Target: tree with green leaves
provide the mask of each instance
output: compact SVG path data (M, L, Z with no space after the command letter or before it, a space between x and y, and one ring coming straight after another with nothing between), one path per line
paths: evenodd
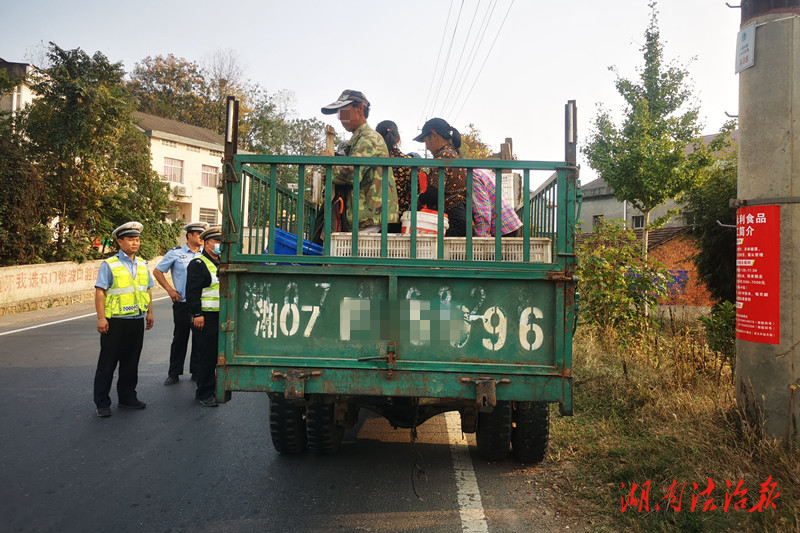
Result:
M304 119L292 117L291 103L294 95L288 91L282 91L272 94L260 93L249 116L245 120L246 126L242 140L246 149L254 152L275 155L319 155L325 148L325 124L316 118ZM297 182L296 170L281 166L279 170L278 181L284 185Z
M593 132L582 151L590 164L611 187L617 200L628 202L644 214L645 229L641 252L646 258L651 211L666 201L677 197L696 183L704 169L713 162L715 148L702 144L697 105L693 102L687 70L672 63L666 63L658 25L656 2L650 2L651 16L642 48L644 65L639 71L639 80L630 80L618 76L614 86L626 102L622 124L617 127L608 111L601 106L595 119Z
M110 235L115 227L133 218L144 225L144 236L139 254L148 259L164 253L175 245L184 225L181 220L173 224L165 222L167 216L175 210L170 204L170 185L162 181L158 173L152 167L149 139L132 123L121 123L116 153L112 156L116 164L110 179L109 193L103 196L98 218L94 227L98 235Z
M131 115L133 107L132 100L123 87L123 71L119 63L112 64L100 51L91 56L79 49L65 50L52 43L49 50L51 66L33 88L39 96L19 123L31 155L42 178L47 197L41 216L44 221L55 225L55 243L52 260L84 260L88 255L92 238L96 235L108 234L115 225L137 219L148 225L159 224L169 205L168 188L151 169L149 145L143 135L136 129Z
M474 124L470 123L467 127L467 129L462 135L462 145L460 149L462 157L466 159L483 159L489 157L492 153L490 147L482 140L480 130L477 129Z
M248 133L249 122L248 118L252 112L253 102L262 91L258 86L252 86L244 77L244 71L235 52L231 49L214 51L207 56L204 68L195 62L169 54L165 56L148 57L136 63L126 87L133 97L138 111L208 129L220 134L224 133L227 96L234 96L239 99L240 137L245 138Z
M10 113L0 112L0 265L11 265L36 263L45 260L40 254L49 244L52 234L41 214L46 210L47 197L41 174L31 157L25 139L19 132L18 117L13 117ZM22 80L11 80L4 70L0 70L0 95L10 94L14 87Z
M212 93L214 89L209 83L198 64L169 54L165 56L147 57L136 63L126 87L134 99L137 110L146 113L209 129L221 134L225 118L213 104Z
M736 219L736 209L729 206L729 200L737 197L738 155L735 145L729 144L721 158L710 169L707 176L696 186L686 192L682 199L683 211L687 223L691 225L699 246L699 251L692 257L700 278L708 288L713 298L734 303L736 299L736 234L735 229ZM735 124L730 123L724 127L720 137L727 139Z

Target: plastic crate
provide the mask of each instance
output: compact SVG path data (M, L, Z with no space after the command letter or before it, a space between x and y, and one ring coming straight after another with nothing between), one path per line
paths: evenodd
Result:
M275 255L296 255L297 241L297 236L289 232L276 228L275 231ZM323 255L323 248L304 239L303 242L303 255L315 255L319 256ZM268 249L265 249L264 253L268 253Z
M495 261L495 237L472 237L472 261ZM501 261L508 262L522 262L524 248L523 237L502 237ZM530 262L541 263L551 263L551 240L546 238L530 238ZM459 261L466 261L466 237L444 237L444 259Z
M358 257L364 257L381 258L381 233L359 233L358 238ZM387 258L410 258L410 235L394 234L387 234ZM350 257L352 253L352 235L349 231L342 233L332 233L331 238L331 255L337 257ZM417 235L417 259L437 259L437 235Z

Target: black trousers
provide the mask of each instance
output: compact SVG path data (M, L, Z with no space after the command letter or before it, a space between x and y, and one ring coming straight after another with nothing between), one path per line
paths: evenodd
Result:
M111 400L109 395L116 367L119 366L117 389L119 403L126 404L134 404L137 400L138 366L143 343L143 337L145 326L145 319L134 319L108 318L109 328L107 333L101 335L100 340L101 348L94 381L94 400L97 407L110 407Z
M215 394L216 380L215 371L217 360L219 325L219 312L203 312L204 320L204 326L202 330L195 330L198 336L199 350L199 355L197 363L197 382L196 399L204 399Z
M185 360L190 334L192 338L192 343L189 367L190 374L197 374L197 362L199 355L199 346L198 333L192 326L192 317L189 311L187 302L173 302L173 314L174 324L173 339L170 350L170 363L168 373L169 376L176 377L183 374Z
M446 236L461 237L466 236L466 204L461 204L456 206L452 210L445 212L448 216L449 228L446 232Z

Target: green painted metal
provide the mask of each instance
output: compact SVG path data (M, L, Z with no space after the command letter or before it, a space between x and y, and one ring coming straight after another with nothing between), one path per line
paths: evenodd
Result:
M277 165L271 165L269 178L253 167L245 165L242 170L245 179L247 195L242 201L250 223L247 244L243 246L242 252L253 255L262 253L272 242L267 242L268 232L265 230L269 227L277 227L285 231L296 234L298 226L302 228L301 234L307 239L311 235L318 207L308 200L298 202L298 194L277 182ZM305 165L299 164L298 169L298 190L304 190L306 176ZM299 240L297 252L302 252L302 241Z
M331 157L234 155L226 175L223 200L223 263L220 270L222 291L217 398L224 399L229 391L284 391L287 370L308 369L305 394L408 396L447 399L475 399L475 379L494 379L498 400L558 402L567 413L572 409L572 334L575 321L573 232L575 228L578 190L574 169L563 162L448 160L335 157L335 163L354 166L354 188L358 190L364 168L383 166L383 202L388 201L388 168L401 165L412 168L411 225L416 229L418 174L421 169L443 176L445 167L468 169L466 261L446 258L442 213L438 219L439 230L435 259L420 259L420 239L411 231L408 258L388 257L390 239L386 210L381 219L380 252L374 257L359 257L359 239L351 237L349 257L332 257L330 199L333 195ZM492 242L493 261L476 261L472 236L472 169L492 168L496 175L496 213L500 214L503 169L521 172L524 192L529 190L532 171L555 171L557 177L535 197L523 194L522 261L500 261L504 242L499 235ZM324 255L275 256L273 226L308 237L319 208L278 183L279 166L297 167L298 190L304 192L308 173L316 169L324 174ZM550 238L551 262L530 263L530 238ZM355 200L353 220L359 220ZM303 253L299 238L295 252Z
M475 381L485 375L477 372L466 372L457 374L459 379L453 379L453 372L409 371L391 371L372 369L325 368L319 371L319 375L310 376L304 383L305 394L324 394L342 396L389 396L398 397L407 396L440 398L444 400L475 399ZM540 375L505 376L509 383L499 383L496 387L497 400L560 402L568 412L572 410L572 380L558 376ZM291 364L283 366L272 366L254 365L225 367L225 372L218 372L218 391L244 390L258 392L284 392L286 383L280 376L298 365Z

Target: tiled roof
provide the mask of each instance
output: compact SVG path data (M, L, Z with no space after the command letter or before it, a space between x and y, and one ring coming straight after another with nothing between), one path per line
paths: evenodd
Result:
M134 119L137 123L146 133L159 132L166 133L215 145L224 146L224 137L211 130L148 114L136 111L133 114Z
M678 227L667 227L658 229L650 230L648 237L648 252L682 235L691 233L692 229L690 226L680 226ZM576 234L576 245L581 243L592 236L594 233L585 233L581 234ZM638 241L641 242L643 233L641 229L634 230Z
M649 232L648 239L648 251L649 251L670 241L682 235L691 233L692 229L690 226L681 226L677 227L668 227L652 230ZM638 240L641 242L643 235L643 230L640 229L635 231Z
M604 187L608 187L608 184L601 178L596 178L596 179L588 183L580 185L582 190L601 188Z

